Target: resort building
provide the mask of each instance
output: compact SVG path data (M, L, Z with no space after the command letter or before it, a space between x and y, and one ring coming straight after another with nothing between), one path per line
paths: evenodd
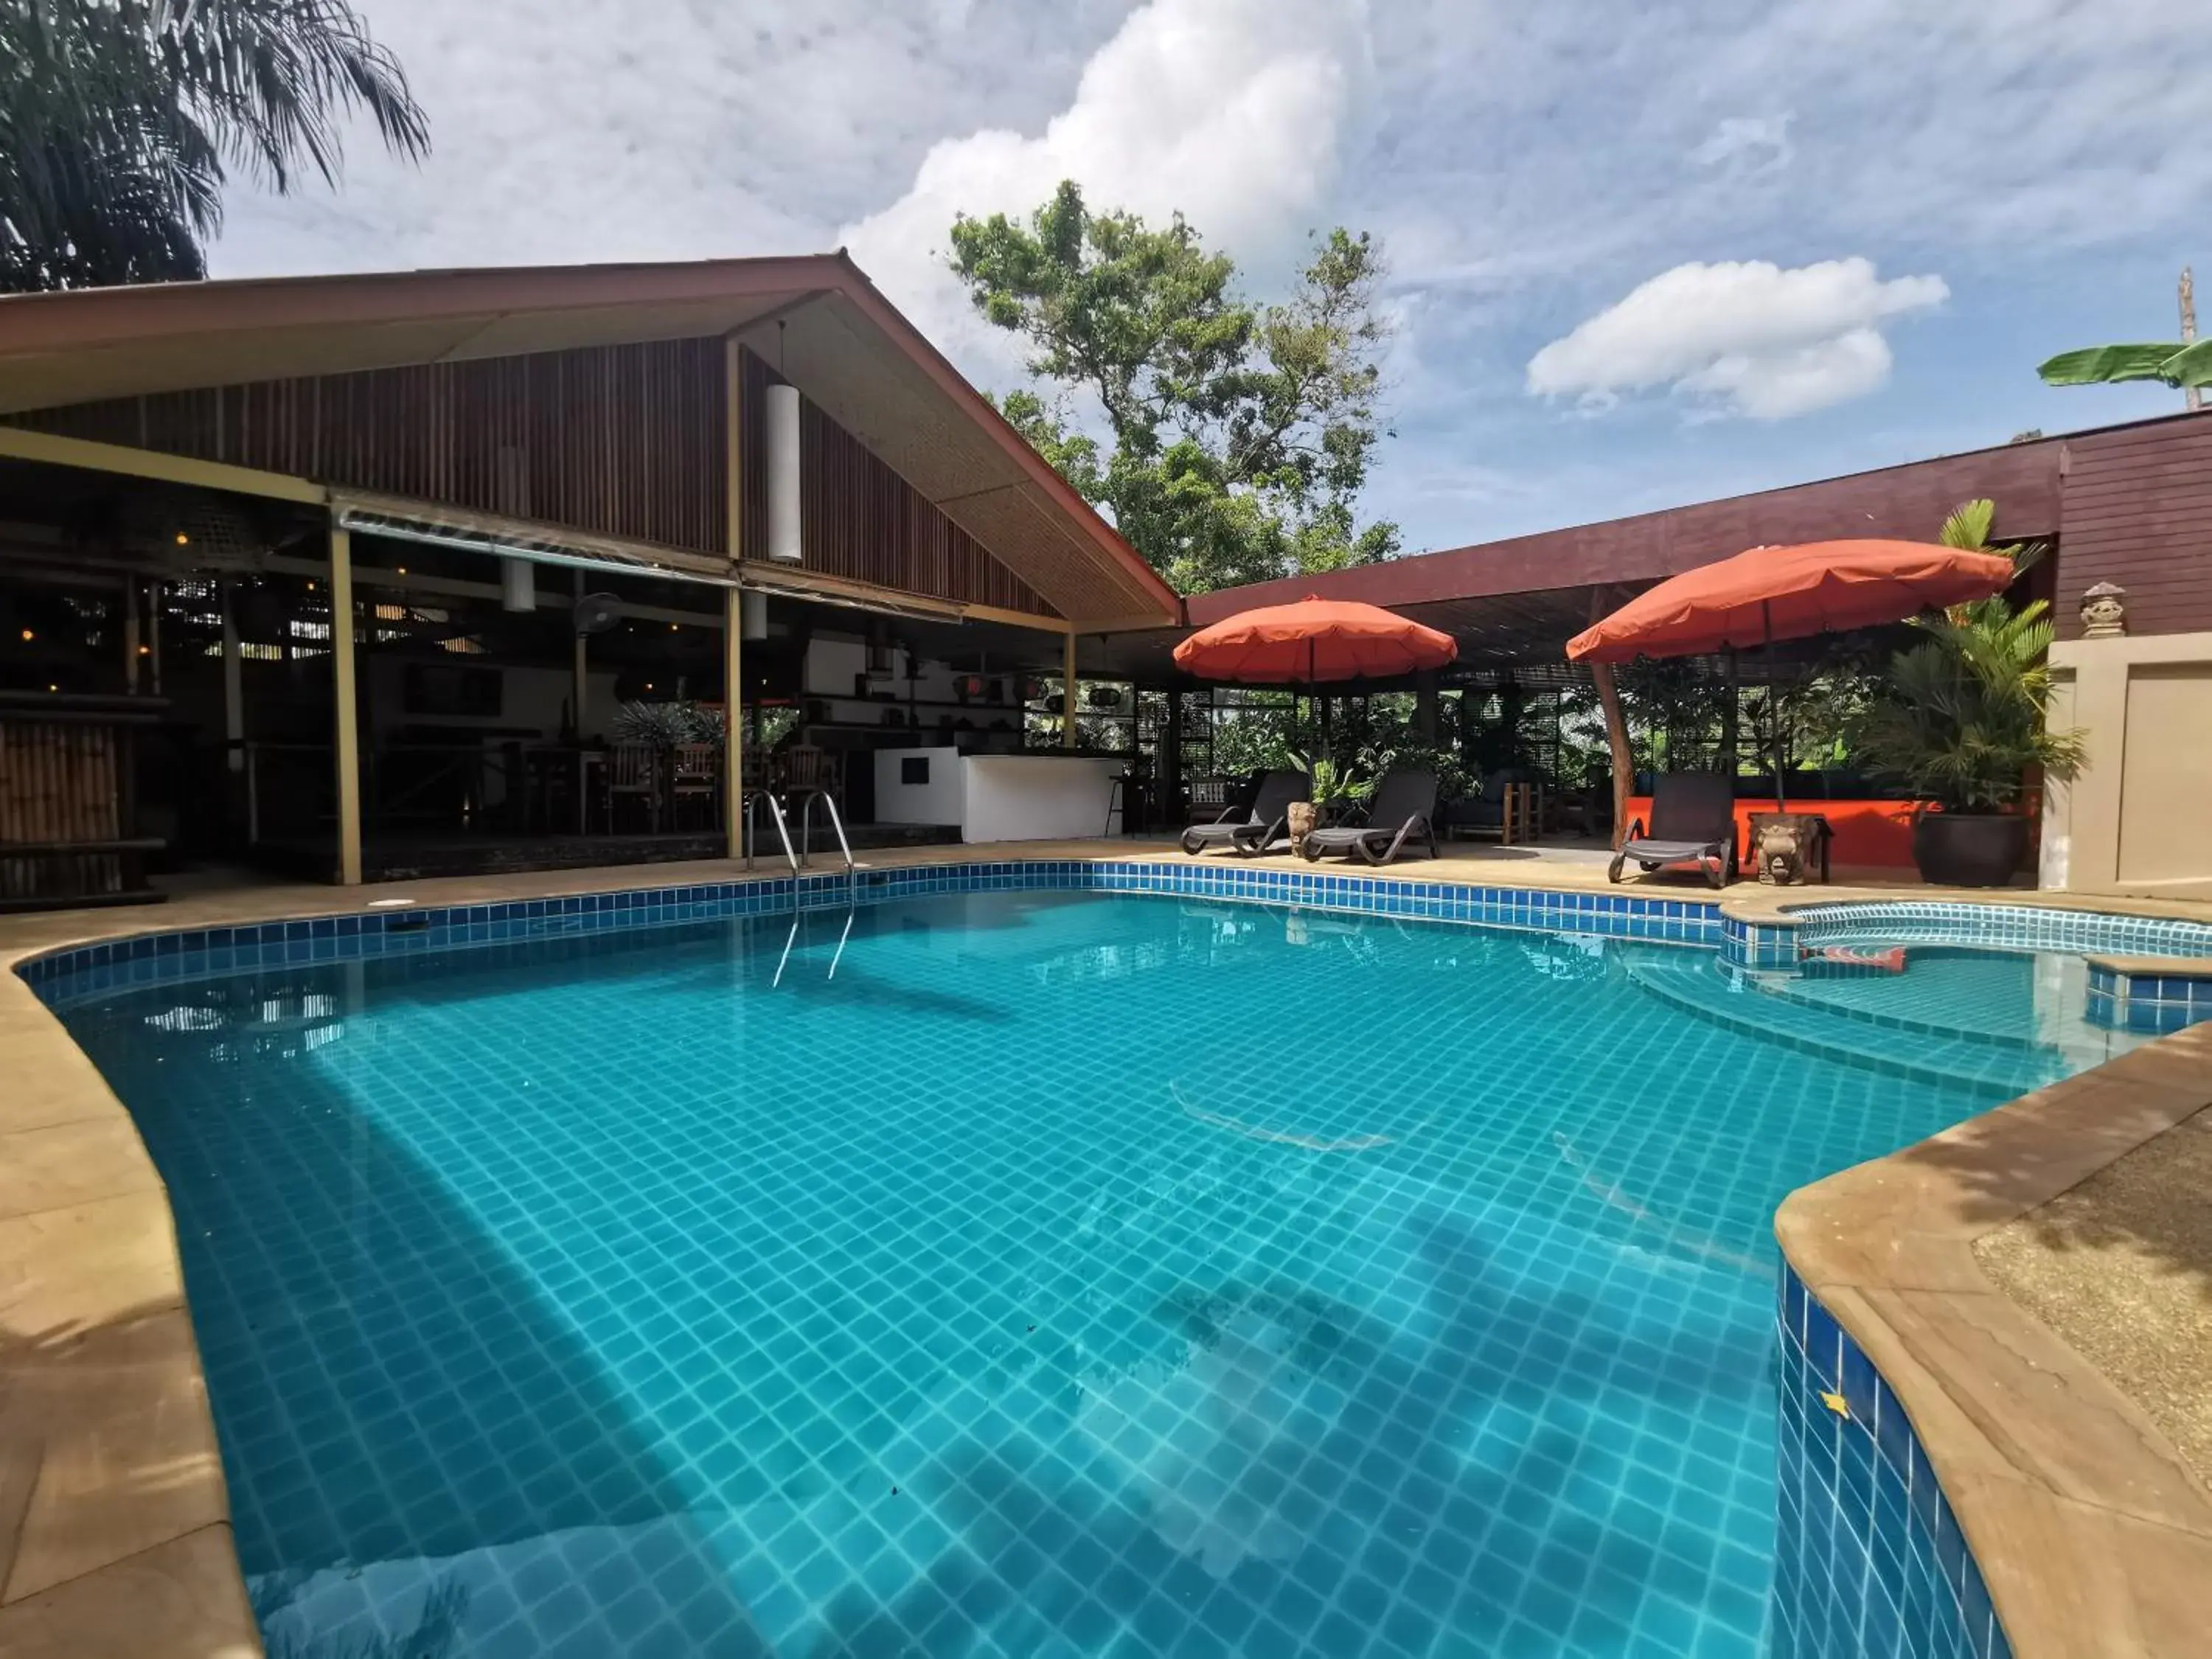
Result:
M0 893L55 903L140 891L149 860L249 862L349 884L403 874L696 857L731 848L743 799L725 781L823 789L860 841L958 833L970 798L998 832L1065 835L1103 825L1109 792L1099 761L990 763L1074 742L1076 723L1042 711L1081 634L1180 620L1177 598L842 256L678 265L443 272L193 284L8 298L0 307L0 714L10 765L0 783ZM687 720L612 743L627 702Z
M2204 1182L2212 1126L2212 566L2202 546L2212 420L2196 415L2069 434L1235 592L1179 597L842 257L202 283L0 299L0 1651L12 1659L775 1659L834 1654L1740 1659L2180 1659L2203 1652L2212 1547ZM1935 887L1908 870L1922 803L1748 727L1806 644L1686 635L1677 726L1652 699L1638 775L1616 676L1568 662L1567 641L1658 583L1772 544L1931 534L1976 498L2039 563L1942 551L2057 612L2056 720L2083 732L2087 766L2042 793L2036 871L2016 813L1971 814L2008 837L1984 887ZM1178 669L1209 626L1309 593L1362 602L1334 647L1406 647L1347 698L1316 694L1318 647L1214 687ZM1364 805L1320 823L1324 769L1292 748L1382 711L1397 746ZM1771 850L1760 880L1727 881L1746 823L1786 799L1837 867ZM1906 641L1920 586L1838 653Z
M2081 730L2090 761L2073 785L2049 789L2044 800L2039 885L2074 892L2212 898L2212 843L2198 830L2212 815L2212 746L2186 734L2212 731L2212 546L2205 532L2206 478L2212 478L2212 421L2186 415L2042 438L1728 499L1395 560L1385 563L1189 598L1188 622L1201 627L1245 609L1316 595L1371 602L1455 635L1459 659L1440 682L1537 704L1588 673L1567 665L1565 642L1597 617L1654 582L1753 548L1863 536L1925 542L1960 502L1985 497L1997 503L1994 540L2042 542L2048 550L2021 584L2023 596L2051 600L2057 635L2052 724ZM1816 775L1793 781L1792 796L1818 800L1836 827L1838 863L1906 871L1908 800L1837 801ZM1108 660L1129 674L1158 676L1177 634L1160 632L1113 641ZM1705 663L1717 701L1723 690L1719 664ZM1740 673L1759 674L1765 663L1747 653ZM2092 604L2107 615L2100 626L2083 620Z

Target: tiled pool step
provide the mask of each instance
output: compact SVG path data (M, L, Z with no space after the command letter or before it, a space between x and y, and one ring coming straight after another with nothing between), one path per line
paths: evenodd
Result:
M1623 958L1625 973L1640 988L1681 1012L1830 1060L1911 1081L1969 1085L2023 1093L2041 1086L2069 1069L2057 1054L2041 1046L1905 1032L1770 993L1749 976L1698 953L1638 952Z
M1899 997L1885 996L1879 1001L1857 1000L1852 993L1868 981L1823 976L1817 969L1807 973L1749 975L1749 982L1759 994L1847 1020L1913 1036L1980 1043L2015 1052L2036 1047L2035 1039L2022 1034L2019 1008L1999 1001L1985 1004L1960 995L1915 1000L1900 1008Z

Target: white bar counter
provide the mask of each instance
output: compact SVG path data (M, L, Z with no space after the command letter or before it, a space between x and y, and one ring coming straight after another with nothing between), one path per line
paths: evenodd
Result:
M1036 752L1016 755L964 755L952 747L882 750L876 752L876 821L887 824L957 825L964 843L1097 837L1106 832L1113 781L1125 770L1126 763L1116 758Z

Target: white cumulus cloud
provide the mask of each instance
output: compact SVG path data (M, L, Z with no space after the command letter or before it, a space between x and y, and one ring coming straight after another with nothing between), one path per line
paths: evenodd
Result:
M1373 71L1364 0L1151 0L1087 61L1072 101L1036 135L991 128L939 141L928 150L905 195L840 233L856 262L930 334L971 364L984 331L944 263L955 215L1022 214L1044 202L1062 179L1076 179L1095 207L1129 209L1158 222L1180 210L1213 246L1233 253L1260 285L1285 271L1329 202L1349 137L1361 118Z
M1596 404L1659 385L1717 399L1734 412L1769 420L1798 415L1868 394L1886 383L1893 357L1880 327L1886 321L1941 304L1949 291L1933 274L1882 280L1870 260L1853 258L1784 269L1769 262L1684 263L1645 282L1618 302L1539 350L1527 367L1526 386L1539 395L1575 394Z

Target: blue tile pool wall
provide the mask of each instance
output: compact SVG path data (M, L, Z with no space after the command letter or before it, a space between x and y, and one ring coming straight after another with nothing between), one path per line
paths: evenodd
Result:
M2212 977L2165 973L2133 973L2093 963L2088 973L2087 1013L2092 1022L2112 1028L2146 1033L2169 1033L2199 1021L2212 1020Z
M1773 1659L2011 1659L2011 1649L1978 1569L1922 1446L1897 1397L1858 1345L1785 1263L1781 1270L1778 1314L1778 1543L1771 1630ZM1849 1415L1837 1412L1826 1396L1840 1397Z
M1807 906L1790 912L1795 927L1757 931L1792 933L1807 945L1839 943L1875 937L1885 943L1960 944L1984 948L2107 955L2212 957L2212 924L2175 919L2137 917L2035 906L1908 900L1853 902Z
M691 921L895 901L936 894L994 890L1092 890L1240 902L1711 946L1722 943L1720 909L1710 902L1611 894L1540 890L1221 866L1036 859L950 864L832 874L753 878L726 882L464 906L400 908L315 919L147 934L52 952L19 964L18 970L46 1001L58 1006L114 989L257 969L516 943Z
M1795 969L1800 960L1800 931L1794 926L1760 925L1730 917L1723 920L1721 943L1724 958L1733 966L1757 969Z

